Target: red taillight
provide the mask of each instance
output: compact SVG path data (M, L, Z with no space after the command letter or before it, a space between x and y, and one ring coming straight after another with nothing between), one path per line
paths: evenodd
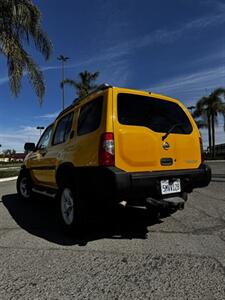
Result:
M101 137L99 151L99 165L104 166L114 166L115 162L114 145L114 134L111 132L106 132L101 135Z
M205 162L204 161L204 157L203 144L202 139L203 138L199 137L200 146L201 156L201 163Z

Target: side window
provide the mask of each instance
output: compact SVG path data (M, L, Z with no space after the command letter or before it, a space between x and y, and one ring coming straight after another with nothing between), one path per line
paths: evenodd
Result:
M61 144L61 143L65 142L68 138L71 130L73 118L73 112L70 113L64 117L59 121L55 130L53 141L53 145Z
M102 109L103 101L103 97L101 96L83 106L80 111L80 113L78 121L78 127L77 132L78 136L86 134L96 130L100 125L101 121Z
M38 143L37 148L38 150L42 150L46 148L47 147L51 136L53 125L50 126L45 130L40 139Z

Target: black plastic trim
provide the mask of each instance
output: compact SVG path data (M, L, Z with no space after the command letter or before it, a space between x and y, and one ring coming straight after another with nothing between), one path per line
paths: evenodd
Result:
M171 195L165 196L161 196L160 184L160 180L166 179L173 180L180 177L182 194L183 192L190 193L195 188L207 186L211 179L211 169L206 165L202 165L197 169L166 171L142 172L126 172L115 167L85 167L75 168L75 174L77 174L76 181L81 191L92 196L94 194L97 198L112 199L117 201L145 197L152 197L157 199L162 198L171 197ZM179 194L175 195L179 197Z
M151 197L155 199L159 199L177 196L182 198L182 193L190 193L193 189L206 186L210 183L211 177L211 171L210 167L204 164L197 169L163 171L145 172L127 172L115 167L106 167L102 166L90 167L73 167L74 173L63 174L63 179L70 182L82 194L93 203L96 201L103 200L104 202L111 201L118 202L123 200L140 199ZM181 193L176 194L164 195L161 194L160 181L164 179L173 180L179 178L181 182ZM55 169L55 166L50 166L46 167L33 167L32 169L46 170Z

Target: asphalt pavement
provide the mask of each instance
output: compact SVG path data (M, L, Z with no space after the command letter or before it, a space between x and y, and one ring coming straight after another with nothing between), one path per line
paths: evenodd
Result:
M213 178L211 184L206 188L198 189L190 195L184 210L169 214L164 211L160 219L156 221L152 220L144 209L136 208L121 208L105 216L98 216L98 220L85 229L83 234L71 236L65 234L59 222L57 208L53 200L45 198L39 198L27 203L21 202L17 199L15 181L5 182L0 182L0 299L176 299L225 299L225 162L210 163L213 171Z

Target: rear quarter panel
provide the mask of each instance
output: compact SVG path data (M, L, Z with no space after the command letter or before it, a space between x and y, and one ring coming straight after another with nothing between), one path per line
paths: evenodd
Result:
M99 157L98 159L99 151L99 147L101 134L106 131L112 131L112 118L108 118L107 116L112 115L112 93L111 89L108 89L98 95L91 98L84 102L86 103L93 100L102 94L104 98L102 110L101 121L100 125L98 129L92 132L79 136L77 133L77 125L75 132L75 141L73 147L73 156L72 160L75 166L79 167L86 166L98 166Z

